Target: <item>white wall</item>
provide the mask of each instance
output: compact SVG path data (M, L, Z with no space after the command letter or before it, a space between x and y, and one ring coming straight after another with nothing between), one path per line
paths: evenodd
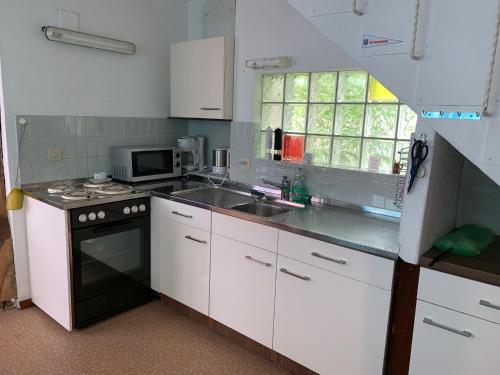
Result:
M253 112L255 72L245 67L245 60L259 57L292 56L292 66L289 71L323 71L345 69L356 69L360 67L301 15L285 0L238 0L236 10L236 21L235 36L236 40L235 59L235 81L234 120L242 122L254 121Z
M169 113L169 46L173 42L187 39L187 2L182 0L86 0L20 0L0 2L0 58L5 107L2 113L2 132L8 189L14 181L17 152L15 130L15 114L42 115L74 115L148 117L166 117ZM137 55L129 56L46 41L39 28L44 25L58 25L57 9L65 9L78 12L80 17L80 31L97 34L134 42L137 46ZM25 242L24 212L16 212L11 216L14 244L19 299L29 298Z

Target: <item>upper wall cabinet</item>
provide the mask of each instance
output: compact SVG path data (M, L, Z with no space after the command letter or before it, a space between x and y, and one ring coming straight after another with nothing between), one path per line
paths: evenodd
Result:
M362 15L361 20L361 27L359 40L360 56L362 57L401 54L408 54L410 47L412 26L412 12L414 8L413 2L397 0L376 0L368 3L366 10Z
M233 81L234 38L225 36L171 44L171 117L196 118L228 120L232 120Z
M489 78L490 64L496 27L497 0L485 0L478 2L467 0L455 0L431 1L427 0L422 2L420 13L423 18L422 27L417 33L417 43L423 44L423 54L420 60L420 68L417 86L417 108L423 110L440 110L447 111L447 107L455 107L454 111L469 111L482 112L487 82Z

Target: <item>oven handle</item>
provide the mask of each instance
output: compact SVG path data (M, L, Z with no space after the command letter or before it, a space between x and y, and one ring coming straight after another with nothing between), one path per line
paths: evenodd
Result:
M97 226L93 228L93 233L98 233L109 232L110 227L111 228L116 229L116 228L125 227L134 222L134 219L129 219L131 220L121 221L118 223L114 223L104 224Z

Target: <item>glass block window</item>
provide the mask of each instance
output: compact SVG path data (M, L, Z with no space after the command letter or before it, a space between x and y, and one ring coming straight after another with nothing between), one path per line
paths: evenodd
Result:
M334 72L295 73L285 74L266 74L262 75L261 127L262 133L269 125L272 129L281 128L284 134L284 144L283 156L285 160L300 161L304 152L313 154L314 164L343 168L368 169L370 159L380 159L380 172L391 172L393 163L400 149L409 146L411 133L416 129L417 115L377 80L364 71L340 71Z

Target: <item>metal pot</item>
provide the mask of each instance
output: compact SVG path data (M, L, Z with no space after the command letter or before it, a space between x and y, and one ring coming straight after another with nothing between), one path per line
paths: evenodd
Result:
M213 167L212 169L214 173L221 174L225 174L229 168L230 164L230 154L229 149L225 148L217 148L213 149Z

